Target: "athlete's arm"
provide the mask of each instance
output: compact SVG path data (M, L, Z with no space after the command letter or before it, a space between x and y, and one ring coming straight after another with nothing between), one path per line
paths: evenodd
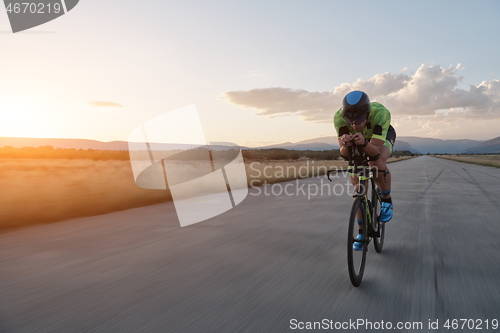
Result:
M371 138L369 142L367 142L367 146L363 148L364 152L370 157L374 157L381 153L381 148L383 145L385 141L379 139Z
M349 148L352 144L354 136L355 135L343 134L342 136L338 138L339 145L340 149L340 153L343 158L346 159L349 155Z
M380 149L381 147L384 143L385 142L379 139L371 138L368 142L368 140L364 138L362 134L358 132L354 136L353 134L352 139L355 144L359 146L364 146L366 143L366 147L363 147L364 152L370 157L374 157L380 154Z
M345 120L342 115L342 109L339 109L336 113L334 117L334 126L338 135L338 141L340 149L340 153L345 160L349 155L349 149L348 147L352 145L352 141L353 135L350 134L347 122Z

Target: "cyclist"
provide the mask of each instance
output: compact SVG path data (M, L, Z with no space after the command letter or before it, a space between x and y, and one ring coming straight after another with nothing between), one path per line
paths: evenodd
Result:
M349 153L349 148L354 144L361 146L364 151L369 157L369 165L380 170L388 170L386 163L391 154L396 137L395 129L390 125L391 115L389 111L381 104L376 102L371 103L367 94L361 91L352 91L343 98L342 104L342 108L335 113L334 120L334 125L338 135L338 140L342 157L347 160ZM380 219L382 223L390 222L393 214L393 206L391 196L391 174L389 173L385 176L381 173L375 173L374 178L375 182L380 190L382 201ZM362 250L362 242L354 242L353 247L356 250ZM354 187L358 182L357 176L351 176L351 181ZM359 234L357 240L362 240L362 230L360 225ZM358 218L358 224L361 225L362 221Z

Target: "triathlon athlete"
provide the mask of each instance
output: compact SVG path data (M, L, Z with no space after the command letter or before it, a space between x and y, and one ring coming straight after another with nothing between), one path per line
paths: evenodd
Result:
M337 132L341 155L345 160L349 154L349 148L354 144L362 146L364 151L369 157L369 165L375 167L379 170L389 170L386 163L391 154L396 137L395 129L390 125L391 115L389 111L381 104L376 102L371 103L367 94L361 91L352 91L345 96L342 102L342 108L337 111L334 117L334 125ZM393 213L393 206L391 196L391 175L389 172L386 177L381 173L374 173L375 182L380 190L382 200L380 220L385 223L391 220ZM354 242L353 247L356 250L362 250L362 242ZM357 176L351 176L351 181L354 187L358 183ZM362 239L362 230L360 226L358 240ZM363 222L358 218L358 225Z

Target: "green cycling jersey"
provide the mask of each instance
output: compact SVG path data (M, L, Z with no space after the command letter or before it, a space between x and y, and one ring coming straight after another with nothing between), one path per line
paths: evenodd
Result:
M370 105L370 113L365 126L361 132L364 137L368 139L375 138L384 141L384 145L388 146L392 150L392 143L386 138L390 127L391 117L390 111L385 108L382 104L373 101ZM342 114L342 107L334 114L334 125L339 138L340 137L345 134L355 134L356 132L353 128L344 118Z

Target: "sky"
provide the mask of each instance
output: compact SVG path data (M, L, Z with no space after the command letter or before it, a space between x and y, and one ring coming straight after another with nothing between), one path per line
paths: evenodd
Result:
M497 35L500 30L500 1L340 1L332 0L294 1L179 1L81 0L73 10L55 20L23 32L12 34L6 11L0 8L0 136L92 139L102 141L126 140L134 129L156 116L192 105L196 106L207 141L224 141L252 147L336 135L331 119L341 105L342 97L351 90L363 90L375 101L382 103L391 111L393 124L399 136L414 136L447 139L487 140L500 135L500 48Z

